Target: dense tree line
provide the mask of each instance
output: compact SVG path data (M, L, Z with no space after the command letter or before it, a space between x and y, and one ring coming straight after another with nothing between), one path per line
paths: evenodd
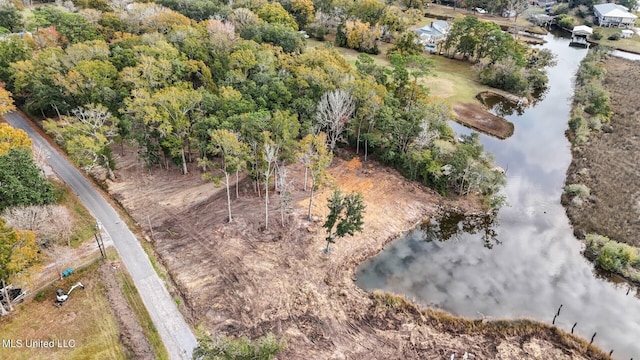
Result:
M479 70L480 81L484 84L520 95L526 96L544 91L548 80L544 69L555 64L555 56L548 49L532 49L516 41L511 34L502 31L496 23L483 21L473 16L467 16L453 22L450 32L442 47L447 56L454 57L460 57L465 60L476 62Z
M169 167L173 162L185 173L192 171L196 164L214 180L223 175L231 204L232 177L245 171L253 181L255 191L261 194L273 187L282 195L280 183L287 166L302 161L309 176L310 194L322 183L334 149L345 140L366 157L373 156L399 169L407 176L444 192L494 194L503 181L503 175L491 169L491 159L483 151L476 136L457 142L447 124L451 110L447 105L434 101L418 80L428 74L429 64L420 56L402 53L391 56L391 68L377 66L370 57L362 55L353 68L333 49L304 50L304 39L297 32L301 16L308 22L314 7L326 9L324 4L313 5L300 1L284 5L263 3L219 4L227 10L215 14L220 20L201 20L190 11L202 8L195 2L166 3L194 19L189 18L157 3L136 3L120 8L112 1L109 11L86 9L73 13L58 7L40 7L24 22L46 27L33 28L33 37L12 37L0 43L0 61L10 65L2 75L18 101L30 112L48 118L44 126L68 152L75 162L87 170L97 165L112 169L111 149L114 142L135 141L147 166ZM388 10L373 3L359 3L363 16L372 21L380 21ZM90 18L96 11L100 16Z
M9 225L4 219L12 220L23 219L42 220L32 213L19 216L7 216L7 210L51 204L55 202L55 198L52 184L42 176L41 171L34 160L31 148L31 141L24 131L13 128L6 124L0 124L0 214L3 214L0 218L0 289L4 288L4 283L17 273L23 270L38 259L40 250L35 231L26 227L17 228ZM9 301L0 302L0 315L3 316L14 309ZM0 98L0 116L8 109L2 109L2 101ZM5 300L9 299L6 291L2 295Z

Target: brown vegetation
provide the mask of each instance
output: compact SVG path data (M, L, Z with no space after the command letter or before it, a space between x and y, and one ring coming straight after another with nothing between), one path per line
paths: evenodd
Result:
M567 206L567 213L571 220L577 234L594 233L604 235L612 239L636 246L640 246L640 183L638 179L640 159L640 128L638 120L640 116L640 94L637 90L637 85L640 81L640 63L612 57L605 62L607 72L604 85L611 98L611 106L614 113L607 131L592 132L587 142L573 149L573 160L568 170L566 184L585 184L590 190L590 196L584 202L574 202ZM569 203L565 197L565 203Z
M180 176L177 169L150 172L137 164L130 150L128 156L118 159L118 182L109 184L110 191L147 231L161 260L184 296L187 316L192 325L201 327L211 334L256 337L272 332L286 339L287 347L279 357L286 359L350 359L371 358L442 359L455 352L460 356L465 352L473 353L476 359L508 359L521 358L554 359L609 358L574 338L550 327L532 322L492 322L487 326L431 310L423 311L407 300L389 295L370 295L356 286L353 280L355 266L377 253L389 242L424 219L437 214L441 207L458 207L460 211L473 212L478 201L446 199L403 178L395 171L370 163L362 164L357 158L350 161L335 159L330 172L343 192L358 191L362 193L367 207L364 220L365 228L363 233L337 241L330 255L323 254L325 235L320 226L326 211L326 199L332 189L326 188L316 194L312 222L305 219L308 194L302 190L303 169L294 165L289 176L297 182L293 184L293 211L284 227L271 225L268 231L263 230L264 206L254 193L252 183L245 178L240 184L240 197L232 203L233 223L226 223L225 190L203 181L195 174ZM277 210L276 195L270 206Z
M15 311L8 316L0 319L0 339L6 340L21 341L21 347L3 347L0 351L2 359L28 360L35 359L123 359L127 358L127 351L122 345L121 331L110 308L126 302L121 296L107 299L105 274L98 271L101 262L95 262L82 271L77 271L71 276L58 281L38 294L34 300L15 307ZM60 288L66 291L79 280L83 283L85 289L77 289L72 292L67 302L62 306L58 307L54 305L56 289ZM27 340L42 341L60 340L54 344L54 348L28 347Z
M501 117L492 114L485 109L482 105L475 103L457 103L453 105L453 110L456 116L455 120L464 125L487 134L503 139L507 138L513 134L514 130L514 124Z

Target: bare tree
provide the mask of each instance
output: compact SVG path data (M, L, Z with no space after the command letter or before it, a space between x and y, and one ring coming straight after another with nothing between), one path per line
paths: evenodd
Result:
M269 212L268 208L269 198L269 184L270 178L274 170L273 165L277 159L279 149L277 145L273 144L272 142L267 140L264 145L264 157L266 162L266 166L263 171L263 174L265 178L265 229L268 229L268 216Z
M432 142L441 136L440 131L444 124L451 119L449 107L444 103L436 103L430 105L425 117L422 120L420 124L421 131L420 132L414 141L414 144L420 148L426 148L430 146Z
M307 192L308 172L312 163L314 153L314 149L311 143L308 142L303 144L301 150L298 155L299 161L303 163L304 167L304 173L303 190Z
M512 13L513 14L515 15L514 20L514 22L518 22L517 21L518 16L524 12L529 6L529 0L507 0L506 7L506 9L509 13L509 17Z
M326 92L322 97L317 107L316 117L318 126L327 133L329 144L329 151L333 152L338 139L344 130L355 109L355 103L353 97L346 91L342 89Z
M44 122L45 130L56 135L56 140L63 145L75 163L88 172L96 166L101 164L107 171L110 179L116 178L111 168L110 160L104 151L113 141L117 134L117 121L103 105L89 105L85 107L80 107L72 110L73 116L63 116L60 121L48 120Z
M56 6L63 8L70 12L75 12L78 10L77 9L72 1L70 1L56 0L55 2Z
M59 243L65 243L69 246L75 223L75 220L70 212L66 207L58 205L51 205L37 206L34 205L30 206L12 207L5 210L2 215L6 222L11 227L35 232L38 240L41 245L46 244L52 239L57 239Z
M236 171L236 192L237 190L237 181L239 171L245 167L249 150L247 145L241 141L237 134L227 130L221 129L216 129L211 134L212 154L222 156L222 164L218 170L223 172L225 176L225 183L227 196L228 218L228 222L232 222L231 206L230 183L229 175ZM200 162L204 165L209 161L203 158Z
M9 312L13 311L13 309L10 298L8 293L6 284L4 279L3 279L0 285L1 286L0 290L2 293L4 301L6 304L6 308L2 301L0 301L0 316L4 316L8 315Z
M276 169L278 176L279 199L281 220L281 224L284 228L285 222L285 216L290 210L290 206L292 199L292 195L290 189L290 184L288 180L288 169L284 163L279 166Z

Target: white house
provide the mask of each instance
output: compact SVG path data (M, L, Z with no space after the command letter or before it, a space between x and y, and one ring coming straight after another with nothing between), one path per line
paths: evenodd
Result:
M424 45L431 44L436 44L445 40L450 28L449 24L445 21L439 20L431 23L431 24L415 30L414 31L419 38L419 42Z
M538 7L543 8L546 10L550 9L554 5L556 4L556 0L530 0L530 4Z
M634 31L632 30L626 29L621 31L621 38L630 38L634 35Z
M614 27L629 28L633 27L637 19L637 16L629 12L627 8L623 6L612 3L608 3L604 4L598 4L593 6L594 10L594 14L598 25L604 27Z

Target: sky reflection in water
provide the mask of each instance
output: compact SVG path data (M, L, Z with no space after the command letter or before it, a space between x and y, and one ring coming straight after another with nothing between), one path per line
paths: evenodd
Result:
M569 48L568 41L548 35L546 47L558 55L558 65L549 70L550 88L543 101L521 115L506 116L515 124L515 134L504 141L482 135L484 148L495 154L497 164L506 169L508 178L504 192L510 205L499 211L495 229L497 242L491 250L485 247L481 232L475 234L461 233L446 241L426 241L424 232L418 229L390 245L381 254L362 265L357 274L357 284L366 289L380 289L405 295L423 304L431 304L460 315L474 317L487 316L493 318L531 317L550 323L560 304L564 306L555 324L569 331L576 321L576 332L588 339L597 331L595 342L606 351L614 348L614 357L622 359L640 358L640 302L633 291L627 296L627 285L617 285L596 276L592 266L580 253L583 245L574 238L564 210L559 201L567 167L570 161L570 146L564 135L569 115L573 77L580 61L587 54L584 49ZM451 125L457 133L470 133L468 129L456 124Z

